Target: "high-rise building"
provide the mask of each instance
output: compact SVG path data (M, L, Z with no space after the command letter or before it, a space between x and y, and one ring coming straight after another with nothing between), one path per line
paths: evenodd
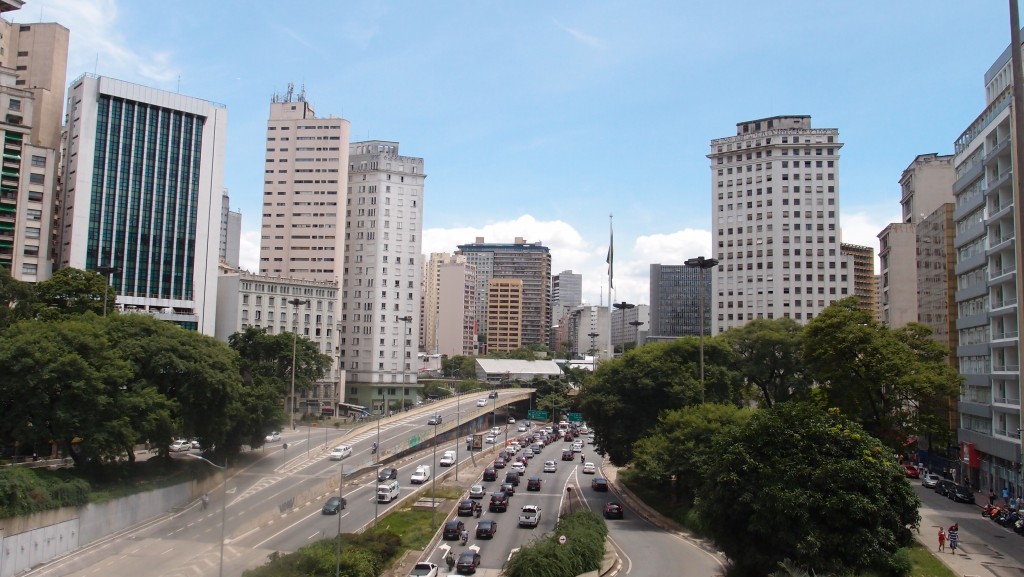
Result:
M558 319L565 315L568 311L582 303L582 275L571 270L565 270L551 277L551 301L552 318Z
M68 29L58 23L43 23L21 24L0 20L0 66L14 70L17 77L14 87L32 92L34 105L30 114L25 114L24 124L32 127L30 143L44 148L59 149L63 120L65 87L70 33Z
M713 271L714 334L753 320L788 317L804 324L832 303L853 294L852 262L841 255L839 221L839 138L837 128L812 128L810 116L778 116L738 123L735 136L711 140L712 201L715 216L713 237L715 257L720 263Z
M272 97L267 130L259 272L269 276L341 282L342 239L345 234L345 194L349 164L349 121L333 116L318 118L312 105L306 99L303 90L296 96L290 84L286 93Z
M902 222L916 224L932 213L944 204L952 201L952 187L955 177L953 166L953 155L939 155L935 152L917 156L903 172L900 179L901 192Z
M584 304L576 307L570 312L568 322L568 333L570 345L570 358L576 359L589 357L606 360L613 358L613 352L610 339L610 307L589 305Z
M1019 309L1017 285L1020 275L1017 265L1020 237L1014 231L1014 220L1020 208L1015 206L1013 157L1012 82L1011 49L1009 45L984 75L986 100L984 109L954 143L955 248L958 256L955 264L958 344L958 369L964 379L958 402L959 421L960 459L965 465L959 476L984 492L1008 488L1015 495L1021 495L1021 413Z
M233 268L239 268L241 225L241 213L230 209L230 198L226 188L222 196L220 231L220 249L219 258Z
M956 367L956 351L959 345L958 334L956 330L956 251L954 245L954 226L953 217L955 206L952 201L941 205L917 224L917 254L918 322L929 326L933 331L932 338L949 348L951 366Z
M374 140L350 143L347 196L345 210L344 274L341 282L342 298L339 351L346 378L346 403L372 407L385 394L389 403L410 406L418 399L417 366L413 362L418 356L422 269L417 262L422 248L422 218L425 174L423 158L400 155L398 142Z
M651 264L649 290L650 301L648 330L651 337L668 337L699 336L701 324L701 291L703 291L704 334L711 334L712 293L711 271L683 265L673 265Z
M841 252L852 260L853 281L854 295L857 299L862 310L869 312L873 315L876 307L876 301L874 273L874 256L872 247L841 243Z
M891 328L899 328L910 322L917 322L918 293L916 264L917 240L916 224L908 223L891 223L878 234L880 250L879 255L881 266L881 283L879 296L882 314L882 322Z
M220 214L227 113L225 106L192 97L89 74L72 81L68 99L69 137L64 159L64 186L58 243L60 266L96 271L101 267L116 267L108 276L118 293L117 304L125 310L144 312L208 335L214 335Z
M476 243L460 245L456 254L465 255L468 263L474 265L477 275L477 295L488 295L490 279L518 279L523 281L522 346L547 343L551 321L550 295L551 269L551 257L549 249L538 242L528 243L521 237L516 237L513 244L487 244L482 237L477 237ZM480 321L480 335L489 334L489 321L486 307L487 299L477 298L477 317Z
M455 257L447 253L431 253L428 258L422 260L422 271L421 304L420 309L422 317L419 323L419 350L429 353L436 353L438 349L438 337L439 309L441 297L441 285L440 272L442 266L459 258L465 263L464 257Z
M641 336L647 334L650 326L650 306L645 304L638 304L632 307L623 309L613 307L610 313L611 342L613 349L623 353L626 348L622 345L638 346L644 343ZM706 293L707 298L710 299L710 294ZM710 328L710 323L705 326ZM709 312L710 307L706 307Z
M474 267L466 262L463 257L454 257L450 262L441 264L438 274L439 281L437 319L437 353L451 357L458 355L475 355L479 347L477 341L476 302L478 297L476 293L476 276Z
M488 282L487 305L488 317L487 348L488 352L511 351L516 350L522 347L522 333L524 304L523 299L523 279L493 278Z

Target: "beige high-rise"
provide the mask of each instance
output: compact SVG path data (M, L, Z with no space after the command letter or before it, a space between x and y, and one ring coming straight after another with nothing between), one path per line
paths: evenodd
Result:
M341 281L342 242L345 232L344 204L348 175L349 139L350 122L338 117L317 118L312 106L301 91L296 97L290 87L286 94L276 96L271 103L267 133L259 273L274 276L323 281Z

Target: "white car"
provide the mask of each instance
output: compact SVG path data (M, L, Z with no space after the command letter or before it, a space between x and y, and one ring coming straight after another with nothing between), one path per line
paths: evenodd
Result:
M585 462L582 471L585 474L596 474L596 465L592 462Z
M583 451L583 442L581 441L574 441L572 445L572 448L573 452L578 453Z
M351 447L346 445L341 445L332 449L330 453L330 460L341 460L351 455L352 451Z
M184 439L180 439L175 441L169 446L168 450L171 452L185 452L191 450L192 446L190 441Z
M512 417L509 417L507 422L509 423L507 424L514 424L516 423L516 419Z
M477 408L478 407L485 407L487 403L487 399L478 399L476 403Z
M438 567L436 564L429 562L417 562L408 577L438 577Z
M511 471L513 471L521 475L525 474L526 466L521 462L517 461L512 463L510 467Z
M527 429L526 425L522 424L520 424L517 428L518 432L525 432L528 430Z
M497 441L496 440L495 436L491 435L488 435L485 439L485 443L489 444L493 444Z
M544 464L543 468L543 472L548 473L552 473L557 472L557 462L553 460L547 460Z
M498 435L502 432L500 427L492 427L490 431L490 434L494 435Z
M276 442L281 440L281 436L279 432L274 431L269 434L265 437L265 442Z

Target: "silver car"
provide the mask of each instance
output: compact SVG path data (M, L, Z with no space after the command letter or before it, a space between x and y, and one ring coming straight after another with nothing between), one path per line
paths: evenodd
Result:
M552 473L557 472L557 462L553 460L549 460L544 463L543 472L548 473Z
M922 476L922 486L928 488L934 488L941 479L940 475L930 473Z

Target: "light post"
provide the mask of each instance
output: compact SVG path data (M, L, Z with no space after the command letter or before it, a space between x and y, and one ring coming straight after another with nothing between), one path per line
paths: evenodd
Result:
M705 399L704 351L704 335L705 331L704 324L705 311L704 302L705 271L719 265L718 259L706 259L702 256L689 259L684 262L685 266L692 268L697 268L700 270L699 291L699 302L700 350L699 354L700 358L701 404L703 404Z
M224 478L222 484L222 491L221 532L220 545L219 576L223 577L224 547L226 519L227 481L227 457L225 457L225 465L221 466L214 463L208 459L199 455L189 453L189 456L194 458L199 459L216 468L224 471Z
M107 317L108 289L111 280L111 275L115 274L119 274L122 272L120 267L108 265L106 266L98 266L96 270L105 276L105 282L103 298L103 316Z
M432 465L430 473L431 480L432 504L432 530L436 530L436 459L437 437L437 424L435 420L434 428Z
M403 322L402 348L401 369L403 392L402 390L403 406L404 409L405 397L406 369L405 361L406 353L407 355L406 347L408 331L408 323L414 319L409 315L402 317L396 317L396 320Z
M340 538L341 530L341 519L342 515L340 511L345 505L343 493L344 476L343 471L343 461L339 465L339 498L341 501L337 515L338 517L338 525L336 539L336 570L335 577L340 577L341 540Z
M591 332L586 335L591 339L591 346L588 352L592 357L592 373L596 368L597 352L595 339L601 334L595 332Z
M294 424L295 406L295 386L296 364L297 328L298 307L301 305L309 305L310 301L307 299L301 299L295 298L287 301L287 303L295 306L295 317L293 320L293 341L291 381L290 408L290 427L294 432L295 428Z
M455 480L458 481L459 464L458 449L460 443L459 436L459 432L461 416L461 393L458 389L457 382L455 385L457 396L456 428L455 429L456 434L455 453Z
M634 340L635 346L639 346L639 338L638 334L639 330L639 327L645 323L643 321L635 320L628 323L634 328Z
M381 391L381 405L380 414L377 419L376 446L377 446L375 456L376 470L379 483L380 465L380 454L381 450L380 441L380 424L383 414L385 402L384 390L382 386ZM375 498L374 528L376 526L378 518L379 504L379 500Z
M625 344L626 340L625 329L625 316L627 310L635 308L636 305L623 301L619 303L613 303L612 306L620 312L620 324L622 340L622 353L625 354ZM614 344L613 346L613 358L614 356Z

